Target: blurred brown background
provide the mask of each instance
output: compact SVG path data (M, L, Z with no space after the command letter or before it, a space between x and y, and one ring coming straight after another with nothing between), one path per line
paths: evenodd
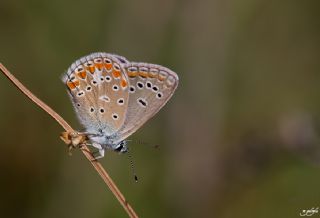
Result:
M140 178L139 183L134 182L127 156L108 152L102 162L134 208L141 217L266 217L298 217L302 210L320 206L320 151L319 147L320 121L320 60L320 2L315 0L305 1L216 1L142 0L132 1L100 0L82 1L2 0L0 4L0 61L35 94L51 106L76 128L80 128L60 76L75 59L92 52L101 51L123 55L129 60L156 63L166 66L177 72L180 77L180 84L175 95L157 116L129 139L145 141L151 145L161 144L159 149L133 142L131 148L134 157L136 170ZM62 129L45 113L20 94L4 76L0 76L0 128L1 132L0 173L0 217L41 217L45 218L68 217L126 217L125 212L90 165L79 151L75 151L72 157L68 157L66 147L58 137Z

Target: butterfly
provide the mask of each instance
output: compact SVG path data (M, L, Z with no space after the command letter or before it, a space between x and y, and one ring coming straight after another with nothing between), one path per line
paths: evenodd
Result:
M121 153L126 153L128 150L126 139L135 132L147 121L157 113L167 102L171 97L177 88L179 79L176 73L160 65L136 62L131 62L122 56L106 53L92 53L77 60L72 64L62 78L63 81L66 86L76 113L81 123L85 129L85 133L91 142L91 145L98 149L99 154L95 157L96 159L104 157L106 148Z

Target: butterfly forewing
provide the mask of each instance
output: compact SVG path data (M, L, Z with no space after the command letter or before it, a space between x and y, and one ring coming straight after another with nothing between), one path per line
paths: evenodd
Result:
M94 53L78 60L74 63L72 65L64 76L63 80L67 86L70 95L77 114L81 122L88 132L94 133L101 132L111 135L118 131L123 125L128 103L128 92L129 82L126 74L118 57L105 53Z
M144 123L158 112L172 96L178 84L178 78L177 74L167 68L157 65L142 63L131 63L123 65L129 79L129 102L125 120L122 128L116 133L119 137L119 141L123 140L140 128Z

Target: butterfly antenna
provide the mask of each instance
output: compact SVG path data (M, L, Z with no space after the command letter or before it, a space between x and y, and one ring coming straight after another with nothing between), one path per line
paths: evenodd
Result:
M134 166L133 159L130 152L129 153L129 149L128 148L127 152L131 167L133 175L134 175L134 178L135 182L138 182L138 178L136 173L135 170Z

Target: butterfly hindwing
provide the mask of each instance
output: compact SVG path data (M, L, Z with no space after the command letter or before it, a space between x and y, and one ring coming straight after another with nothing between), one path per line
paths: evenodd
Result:
M142 63L134 63L132 62L124 65L125 70L129 79L129 102L125 120L121 129L116 133L119 137L119 141L123 140L140 128L146 121L152 117L163 107L173 94L178 84L178 78L177 74L167 68L158 65Z

